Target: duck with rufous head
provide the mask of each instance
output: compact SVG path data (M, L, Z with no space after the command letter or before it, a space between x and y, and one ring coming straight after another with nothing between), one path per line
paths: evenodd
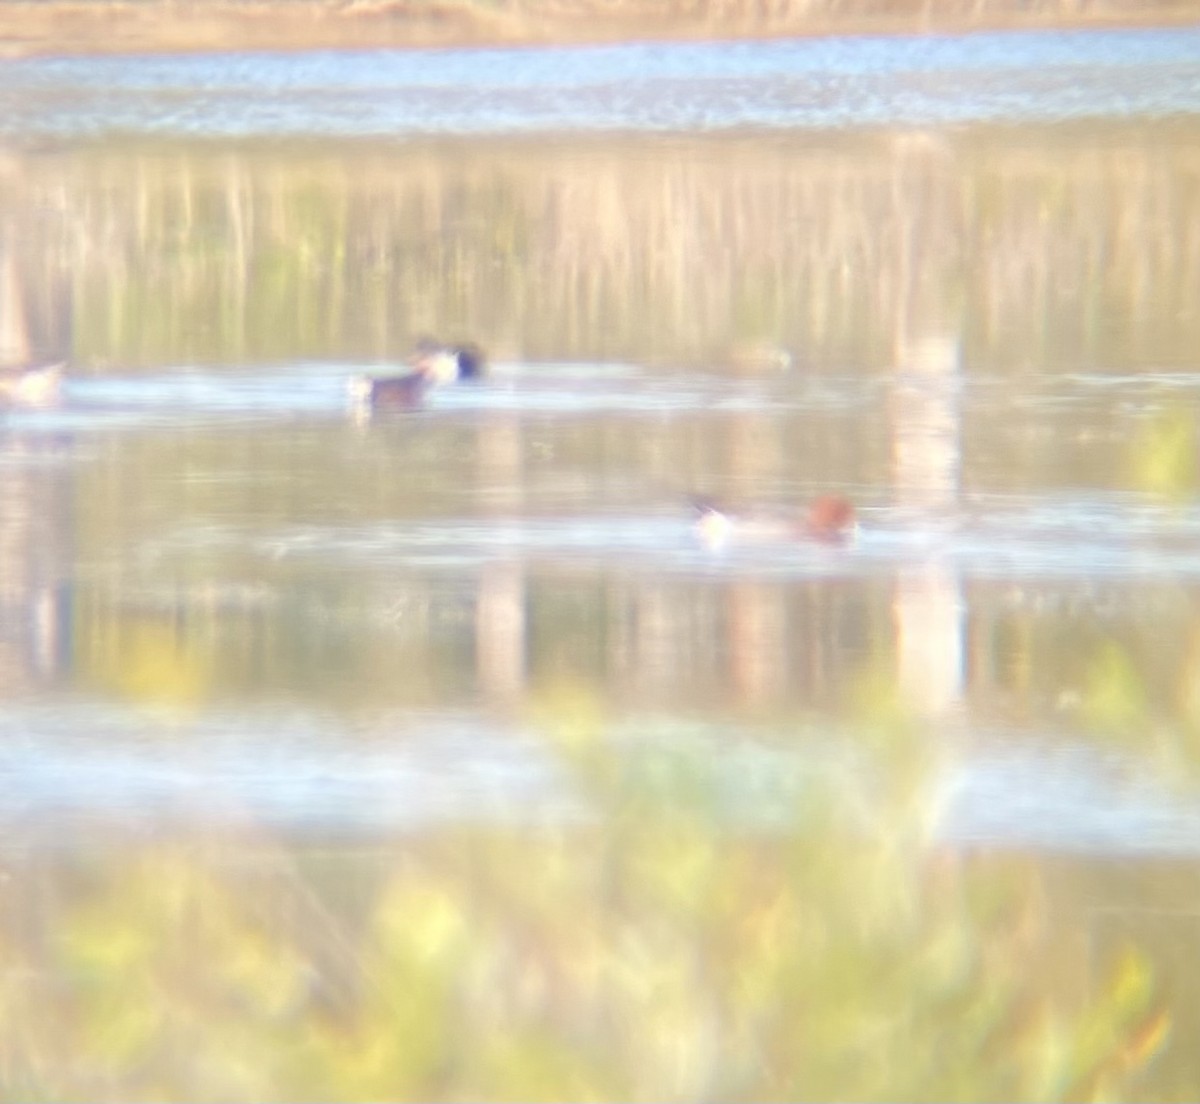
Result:
M725 510L708 498L692 499L697 537L706 548L717 549L733 540L750 543L772 543L790 541L808 541L834 545L843 544L852 538L857 528L857 516L854 506L845 496L838 494L823 494L810 501L799 516L766 516L758 514L735 514Z

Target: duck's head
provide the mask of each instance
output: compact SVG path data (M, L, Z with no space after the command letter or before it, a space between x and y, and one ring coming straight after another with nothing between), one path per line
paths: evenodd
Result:
M455 347L458 364L458 372L459 378L467 380L481 378L486 372L487 363L485 354L480 346L472 341Z
M468 379L476 379L484 374L486 359L481 348L473 343L457 345L445 345L431 338L425 337L419 339L409 360L412 369L433 384L443 384Z
M842 495L830 494L817 497L809 505L805 513L802 524L803 533L809 538L833 543L845 540L852 535L857 525L856 512L851 502Z

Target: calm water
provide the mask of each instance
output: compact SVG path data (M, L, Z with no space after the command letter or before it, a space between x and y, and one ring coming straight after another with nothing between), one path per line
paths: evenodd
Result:
M4 714L4 814L14 828L114 812L126 818L223 797L281 827L377 829L435 813L479 811L480 790L519 818L572 805L512 704L558 678L586 681L649 739L671 717L690 717L703 731L772 739L763 717L828 713L872 663L894 664L920 708L953 716L930 727L929 740L956 750L939 783L946 838L1123 852L1192 850L1200 841L1200 808L1120 747L1094 752L1076 701L1099 640L1120 640L1152 684L1180 677L1200 574L1200 509L1106 481L1102 464L1084 484L1045 471L1039 485L1014 487L989 454L1009 437L1054 439L1057 465L1086 467L1091 453L1124 456L1140 425L1183 400L1192 408L1200 376L1068 376L1015 399L1000 379L930 382L829 374L750 378L626 366L498 363L485 386L441 394L422 413L360 427L348 414L344 381L364 365L281 366L267 371L167 367L163 372L70 379L62 410L9 414L3 466L13 532L26 543L13 574L30 582L10 629L12 660L24 666ZM714 552L697 543L685 499L696 488L777 510L832 487L861 503L861 529L852 547L736 542ZM1039 671L1025 688L1012 685L1004 669L1024 659L1004 633L1033 632ZM791 443L846 434L858 443L843 455L792 457ZM916 448L935 475L899 492L900 448ZM783 756L789 772L847 751L834 740ZM928 653L907 669L897 634L911 634ZM897 397L913 391L919 404L911 422L897 416ZM948 424L931 433L923 419L931 410ZM152 738L166 722L173 738L165 749ZM888 447L864 457L880 433ZM416 801L388 800L411 786Z
M427 839L465 824L553 841L605 817L553 734L598 726L614 756L720 764L710 800L723 839L770 838L800 807L857 809L853 839L884 839L934 883L976 854L1026 865L1037 950L1096 1001L1101 957L1125 939L1154 948L1156 977L1193 958L1200 795L1195 748L1200 680L1200 510L1196 465L1200 367L1200 31L1180 30L571 49L21 61L0 67L0 317L7 356L65 356L71 365L60 406L0 412L0 840L19 969L59 976L33 932L78 921L69 903L96 881L98 841L212 840L218 871L311 846L337 856L337 873L287 883L264 909L282 915L315 892L334 914L393 859L379 841ZM487 381L434 394L424 411L364 422L351 414L345 385L355 373L396 371L417 335L473 336L493 353ZM859 505L860 531L847 547L776 541L704 549L692 529L689 495L780 513L831 490ZM1129 1019L1144 1055L1164 1023L1183 1039L1196 1014L1186 999L1156 1019ZM148 1095L238 1097L243 1082L186 1083L164 1074ZM1195 1059L1176 1050L1144 1095L1187 1093ZM667 1077L644 1083L647 1095L719 1096L712 1083ZM136 1082L94 1080L86 1062L61 1093L96 1098ZM7 1060L27 1095L46 1051L16 1047Z

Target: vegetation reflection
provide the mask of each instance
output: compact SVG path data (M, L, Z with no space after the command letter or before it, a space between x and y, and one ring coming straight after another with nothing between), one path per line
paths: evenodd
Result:
M348 143L342 150L162 144L13 157L0 187L15 262L36 324L32 340L94 367L338 357L397 358L422 331L474 337L502 357L643 357L738 364L742 348L783 347L805 364L890 366L898 344L933 327L962 341L967 364L1017 371L1066 357L1070 367L1176 362L1196 343L1197 233L1197 144L1190 123L1049 127L1037 131L899 132L842 136L805 135L421 142L397 147Z

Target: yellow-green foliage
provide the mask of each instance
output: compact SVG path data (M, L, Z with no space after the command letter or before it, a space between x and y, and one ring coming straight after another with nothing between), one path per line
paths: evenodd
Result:
M545 699L536 719L579 807L556 820L434 827L377 848L285 848L250 831L201 843L184 837L104 852L40 906L38 938L22 937L13 918L32 904L5 898L6 938L0 949L0 1085L6 1098L371 1100L384 1099L1109 1099L1140 1094L1138 1076L1171 1040L1172 1021L1146 956L1132 945L1096 957L1073 931L1051 922L1046 885L1036 867L1017 859L974 859L933 844L923 822L938 768L932 759L902 787L872 786L891 756L912 753L916 736L865 740L857 768L786 786L783 818L738 807L725 783L740 749L701 755L701 741L638 740L616 732L586 693L566 692Z
M1189 500L1194 494L1197 484L1197 467L1200 451L1195 415L1190 405L1170 406L1166 412L1149 423L1131 444L1129 463L1135 486L1173 501Z

